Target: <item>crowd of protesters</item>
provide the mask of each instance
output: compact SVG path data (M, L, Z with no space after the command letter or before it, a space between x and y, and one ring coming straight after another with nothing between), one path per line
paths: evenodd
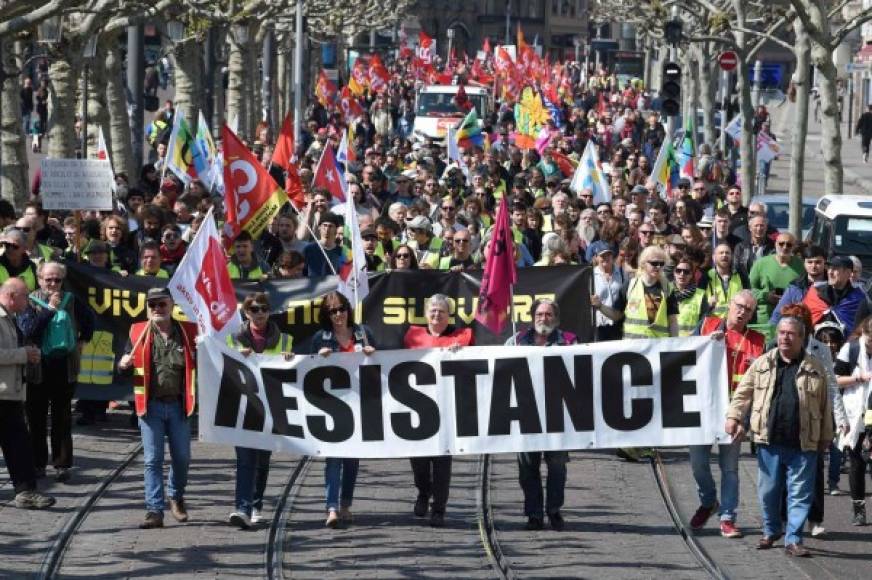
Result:
M700 145L693 172L665 189L651 173L657 153L667 139L658 96L601 70L587 74L574 64L564 66L565 87L548 124L549 140L535 148L518 148L512 99L499 94L493 111L480 111L487 145L462 149L463 164L449 160L445 142L412 135L416 81L408 59L389 62L390 80L382 91L361 97L362 115L346 120L338 106L312 101L295 151L306 204L298 210L287 204L258 240L243 231L228 247L230 277L242 280L313 278L338 272L350 255L344 221L348 203L356 210L369 272L426 269L454 272L482 268L496 206L507 200L518 268L591 265L594 283L590 297L597 341L709 335L726 343L731 403L725 429L739 440L750 433L759 462L759 490L765 530L758 547L766 550L784 533L788 553L805 557L801 534L807 521L813 535L823 535L823 494L838 495L845 456L855 525L865 525L865 476L869 459L869 384L872 377L872 310L858 259L831 255L770 226L763 203L744 205L736 174L714 146ZM2 328L4 382L0 383L4 450L21 507L47 507L52 500L35 489L50 460L59 481L68 481L73 463L70 408L78 353L74 348L58 360L37 350L55 311L66 310L75 324L77 348L92 338L94 317L81 300L62 291L65 260L85 261L114 275L170 278L209 209L222 220L222 198L196 179L187 188L163 169L174 106L168 101L148 130L154 160L136 176L117 174L117 212L84 212L79 220L43 211L38 192L21 213L0 202L3 254L0 258L0 322L17 313L18 330ZM146 529L163 526L163 438L168 435L173 459L168 492L171 513L180 521L188 519L183 497L191 448L187 417L193 412L190 328L169 323L170 294L156 290L148 294L149 322L135 324L120 370L137 369L137 411L146 447ZM717 512L723 537L738 538L739 444L719 444L720 495L711 474L709 446L692 447L690 457L701 505L689 523L698 530ZM567 453L520 453L519 468L529 529L541 529L546 515L553 529L561 529ZM349 302L339 293L325 298L315 352L324 355L378 347L379 337L351 322ZM260 521L270 454L238 447L236 503L230 522L244 528ZM414 513L440 527L449 497L451 457L412 459L415 487ZM293 353L292 340L268 322L268 296L255 294L242 303L247 325L233 343L245 352ZM406 348L470 345L471 332L446 325L452 300L437 294L429 300L426 327L409 329ZM349 524L358 460L326 459L326 525ZM348 200L340 203L326 190L312 187L313 174L325 147L338 148L343 134L352 134L353 162L347 163ZM518 344L549 346L576 343L576 336L561 328L557 304L539 301L530 313L534 324L512 339ZM589 141L597 146L609 192L572 188L572 172ZM283 169L271 163L276 131L263 123L248 144L279 184L285 181ZM82 404L79 423L99 421L107 405ZM30 432L6 434L13 417L27 420ZM543 458L549 469L544 500L539 468ZM624 449L620 456L636 461L646 450ZM51 413L51 454L46 447L46 414ZM21 387L18 367L27 368L28 389ZM49 394L38 386L48 380L56 385ZM462 65L453 81L467 82Z

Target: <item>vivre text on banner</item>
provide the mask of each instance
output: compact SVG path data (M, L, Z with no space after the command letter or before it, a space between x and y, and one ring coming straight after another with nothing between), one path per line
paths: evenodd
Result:
M547 348L513 346L467 347L455 352L444 349L378 351L369 358L361 353L300 356L286 362L282 356L252 354L247 358L210 337L200 344L198 361L200 418L200 439L211 442L328 457L379 458L645 446L680 446L728 440L722 431L728 402L724 344L706 337L678 339L637 340Z

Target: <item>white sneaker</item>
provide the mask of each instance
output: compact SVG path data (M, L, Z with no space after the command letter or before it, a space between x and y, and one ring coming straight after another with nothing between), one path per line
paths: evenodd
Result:
M819 523L814 523L811 528L811 532L810 533L812 537L818 537L822 536L826 533L826 529Z
M251 520L249 516L242 512L232 512L229 517L229 523L238 527L242 529L246 529L250 528L251 524Z
M259 509L253 508L252 513L250 520L251 524L256 524L261 523L265 519L263 515Z

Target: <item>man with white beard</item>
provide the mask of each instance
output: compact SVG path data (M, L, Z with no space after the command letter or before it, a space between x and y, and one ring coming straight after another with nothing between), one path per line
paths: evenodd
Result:
M550 525L554 530L559 531L564 528L564 521L560 511L564 501L564 493L567 474L566 464L569 458L567 451L537 451L518 453L519 473L519 481L525 497L524 512L528 519L526 529L531 531L543 529L545 512L547 513ZM577 338L573 333L559 329L560 313L558 305L552 300L543 298L535 301L531 308L532 328L518 333L507 341L506 345L538 346L569 345L577 343ZM543 498L542 480L540 470L543 454L548 470L546 485L547 497Z

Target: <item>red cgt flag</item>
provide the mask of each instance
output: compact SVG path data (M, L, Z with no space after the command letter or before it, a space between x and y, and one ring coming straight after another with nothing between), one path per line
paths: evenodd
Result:
M272 158L272 162L283 169L287 168L294 156L294 144L293 117L290 111L286 116L281 127L274 152Z
M277 185L275 181L257 159L226 124L222 129L224 164L226 232L229 243L243 230L247 230L256 239L288 199L283 189Z
M486 261L482 278L476 316L476 320L499 336L508 321L508 312L511 306L511 287L517 282L514 254L514 240L510 225L506 200L508 196L503 196L498 207L491 239L485 253Z

